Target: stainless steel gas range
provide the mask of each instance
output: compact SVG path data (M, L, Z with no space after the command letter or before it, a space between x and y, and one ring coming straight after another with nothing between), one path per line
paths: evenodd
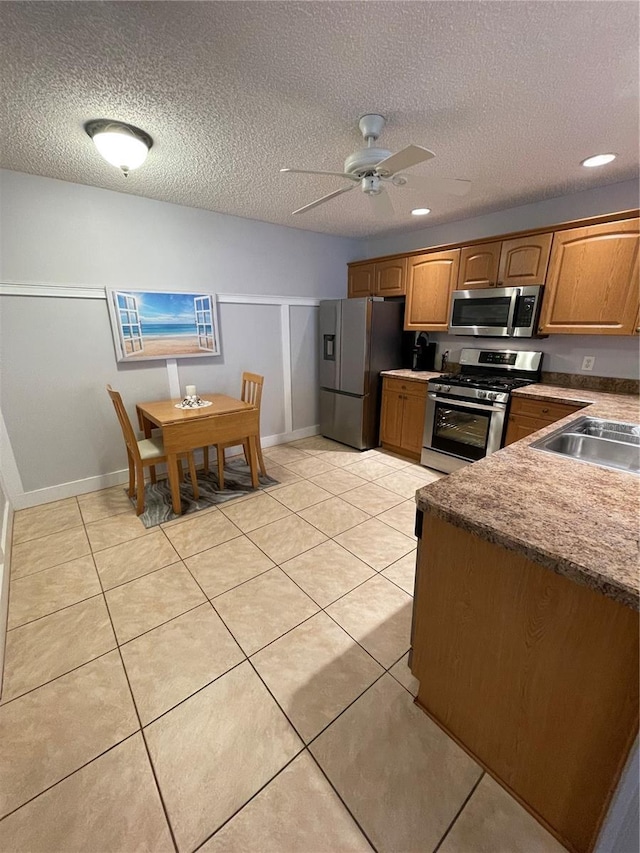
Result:
M425 466L449 473L498 450L502 445L511 391L540 380L542 352L499 350L462 349L459 373L444 375L429 381L421 462Z

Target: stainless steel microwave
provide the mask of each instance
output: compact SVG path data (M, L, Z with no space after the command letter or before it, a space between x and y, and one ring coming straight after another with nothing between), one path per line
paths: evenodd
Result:
M456 335L512 337L536 337L543 290L543 285L530 286L464 290L453 290L449 323L449 333Z

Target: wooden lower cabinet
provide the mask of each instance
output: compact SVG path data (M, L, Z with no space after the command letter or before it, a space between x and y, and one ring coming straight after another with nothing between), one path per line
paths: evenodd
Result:
M524 554L501 547L425 513L419 547L413 627L412 672L420 682L416 703L503 785L570 850L579 853L591 852L638 729L638 612L529 560Z
M504 442L505 446L524 438L553 423L583 408L582 406L557 402L552 403L530 399L512 397L509 413L507 430Z
M409 380L401 380L383 376L383 384L380 435L380 443L384 447L414 459L419 459L421 454L427 389L426 383Z

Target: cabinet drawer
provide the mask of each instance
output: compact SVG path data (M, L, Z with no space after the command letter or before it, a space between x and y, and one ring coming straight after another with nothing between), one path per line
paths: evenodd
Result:
M529 417L546 421L552 423L580 410L584 406L580 406L573 404L567 404L558 402L552 403L544 401L520 398L514 396L511 401L510 413L516 415L524 415Z
M391 377L383 377L384 383L384 390L399 393L407 393L413 396L418 396L426 398L427 392L427 383L420 381L390 378Z

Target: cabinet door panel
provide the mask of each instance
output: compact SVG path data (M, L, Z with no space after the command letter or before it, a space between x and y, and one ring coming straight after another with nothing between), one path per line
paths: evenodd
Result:
M420 453L422 448L426 401L423 396L405 395L403 410L402 432L400 446L405 449L414 453Z
M638 249L640 241L639 220L635 219L594 226L567 230L555 234L542 308L541 329L542 333L587 334L633 334L639 307L638 286Z
M456 284L458 277L460 249L449 250L449 251L429 253L408 258L407 295L405 314L405 330L448 331L450 295Z
M392 391L383 385L383 389L380 428L380 442L396 446L400 446L402 435L403 405L403 395L395 391Z
M551 249L552 234L549 233L515 239L503 242L500 257L500 265L498 275L498 286L536 285L544 283Z
M382 297L389 296L400 296L405 295L406 289L406 281L407 257L379 263L375 264L375 294Z
M539 419L520 415L510 415L508 418L508 424L504 444L506 446L530 435L534 433L553 422L552 420Z
M348 297L353 298L364 297L374 295L375 283L375 264L370 264L348 265Z
M461 248L460 267L456 289L462 290L469 289L494 287L497 280L501 246L501 242L497 242Z

